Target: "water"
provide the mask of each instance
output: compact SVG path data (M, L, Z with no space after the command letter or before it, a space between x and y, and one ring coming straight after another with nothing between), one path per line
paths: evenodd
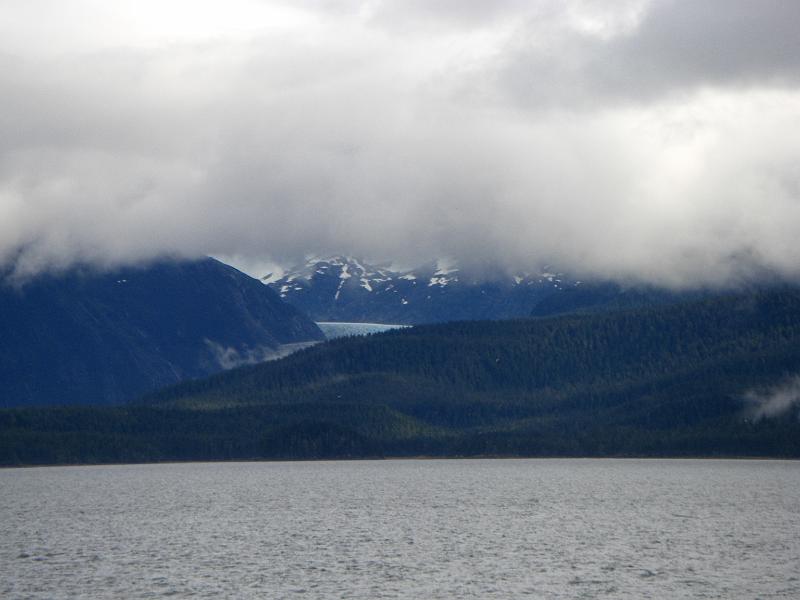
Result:
M156 598L161 596L223 598L585 598L800 598L800 463L772 461L514 460L363 461L359 462L185 464L135 466L38 468L0 471L0 598Z
M323 332L328 340L340 337L366 335L396 329L408 327L407 325L368 323L325 322L317 322L317 324Z

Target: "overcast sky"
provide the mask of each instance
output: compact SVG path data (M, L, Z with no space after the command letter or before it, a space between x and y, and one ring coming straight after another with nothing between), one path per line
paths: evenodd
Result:
M735 283L766 271L797 280L800 269L800 2L789 0L285 0L69 0L4 0L0 16L0 262L25 274L81 261L104 265L143 260L162 254L232 256L242 264L294 261L306 254L344 253L411 264L439 257L525 269L545 262L578 275L640 280L676 286Z

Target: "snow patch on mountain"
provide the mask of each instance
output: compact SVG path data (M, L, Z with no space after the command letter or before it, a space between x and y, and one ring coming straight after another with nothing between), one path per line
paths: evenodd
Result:
M339 277L340 281L339 285L334 296L334 300L338 300L340 296L341 291L346 281L353 276L348 272L349 265L345 264L342 267Z
M459 319L486 318L506 318L530 315L540 301L580 285L563 274L548 266L514 273L490 272L472 273L450 260L439 260L411 269L406 266L393 268L388 264L371 264L351 256L332 256L324 258L311 257L296 267L285 272L277 279L271 274L262 278L286 300L320 321L349 321L370 320L401 323L415 323ZM553 296L548 302L548 307L559 302Z
M458 278L456 277L450 278L442 276L435 276L429 279L428 287L439 286L443 287L446 286L452 282L457 282Z

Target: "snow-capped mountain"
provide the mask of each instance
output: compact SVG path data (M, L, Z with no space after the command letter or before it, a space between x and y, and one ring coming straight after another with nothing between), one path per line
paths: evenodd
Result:
M493 319L546 315L611 304L629 306L665 301L669 294L652 290L627 290L610 283L585 283L548 268L525 273L474 274L459 268L456 264L439 261L411 270L396 269L388 265L373 265L352 257L335 256L326 258L312 258L280 275L267 274L262 280L280 294L283 299L299 308L317 321L338 321L413 324L458 320Z

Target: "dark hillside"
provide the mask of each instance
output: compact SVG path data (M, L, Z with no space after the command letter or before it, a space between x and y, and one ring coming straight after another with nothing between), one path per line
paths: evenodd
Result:
M0 406L71 404L110 404L124 402L153 389L189 378L205 376L240 361L254 360L283 344L323 339L316 325L257 281L211 258L202 261L156 263L144 268L123 269L106 274L76 269L56 276L44 275L17 288L0 281L0 384L3 390Z
M0 430L7 443L3 461L37 462L67 447L72 460L83 460L90 448L94 461L104 458L98 436L110 436L116 448L143 448L135 459L310 457L399 455L481 455L800 456L800 426L795 407L761 420L743 397L749 391L767 392L800 371L800 292L785 289L712 298L685 304L607 313L499 322L465 322L418 327L361 338L340 339L304 350L281 361L244 368L160 390L137 406L71 417L66 413L20 411L0 413ZM118 453L105 460L128 460ZM89 418L94 424L90 429L82 424Z

